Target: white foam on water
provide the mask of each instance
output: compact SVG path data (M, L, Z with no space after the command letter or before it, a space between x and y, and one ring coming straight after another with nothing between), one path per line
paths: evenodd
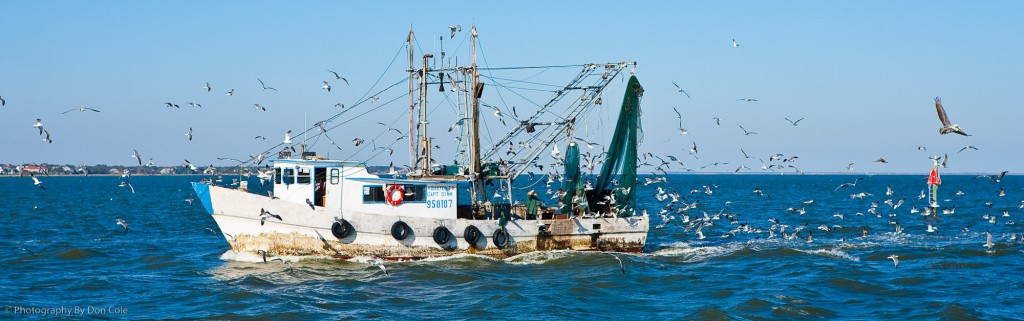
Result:
M581 252L573 250L553 250L551 251L536 251L522 254L507 258L503 260L506 263L518 265L534 265L543 264L547 262L580 254Z
M815 255L819 255L826 256L843 259L851 261L860 261L860 259L847 253L837 249L823 249L811 250L793 249L795 250L804 253Z
M497 262L501 262L502 260L488 256L476 254L463 253L459 253L454 255L442 257L438 257L426 258L419 261L424 262L442 262L462 259L469 258L478 259L482 259Z
M650 253L653 256L690 256L688 261L703 261L712 258L727 255L735 252L745 247L744 243L735 242L718 245L700 246L692 247L689 243L679 242L675 242L662 245L667 247Z

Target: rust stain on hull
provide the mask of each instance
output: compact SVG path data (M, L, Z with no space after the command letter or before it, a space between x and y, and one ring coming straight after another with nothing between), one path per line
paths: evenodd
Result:
M234 251L251 253L257 255L260 249L274 255L317 257L328 257L342 259L349 259L355 257L375 257L391 260L416 260L439 257L446 257L458 254L470 254L487 256L497 258L506 258L535 251L558 250L631 252L637 253L642 252L644 244L640 242L626 242L621 238L603 236L598 233L587 235L553 235L539 236L535 239L518 240L502 249L491 247L480 249L472 247L467 249L451 248L447 249L419 246L392 246L345 243L334 240L321 241L320 239L296 233L290 234L272 233L274 234L244 235L235 236L229 243Z

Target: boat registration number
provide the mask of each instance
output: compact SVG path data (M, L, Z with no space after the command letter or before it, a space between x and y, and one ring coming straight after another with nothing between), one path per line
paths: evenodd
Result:
M428 209L433 208L451 208L453 201L454 200L427 200L426 204Z

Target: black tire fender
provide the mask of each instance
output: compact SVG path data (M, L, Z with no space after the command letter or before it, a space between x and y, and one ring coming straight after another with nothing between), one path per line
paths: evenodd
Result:
M395 239L400 241L405 239L412 234L412 230L407 223L401 221L397 221L392 225L391 230L391 234Z

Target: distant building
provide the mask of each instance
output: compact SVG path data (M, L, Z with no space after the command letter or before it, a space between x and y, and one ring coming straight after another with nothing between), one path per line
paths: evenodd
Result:
M24 165L21 169L23 173L47 173L47 169L45 166L31 165Z

